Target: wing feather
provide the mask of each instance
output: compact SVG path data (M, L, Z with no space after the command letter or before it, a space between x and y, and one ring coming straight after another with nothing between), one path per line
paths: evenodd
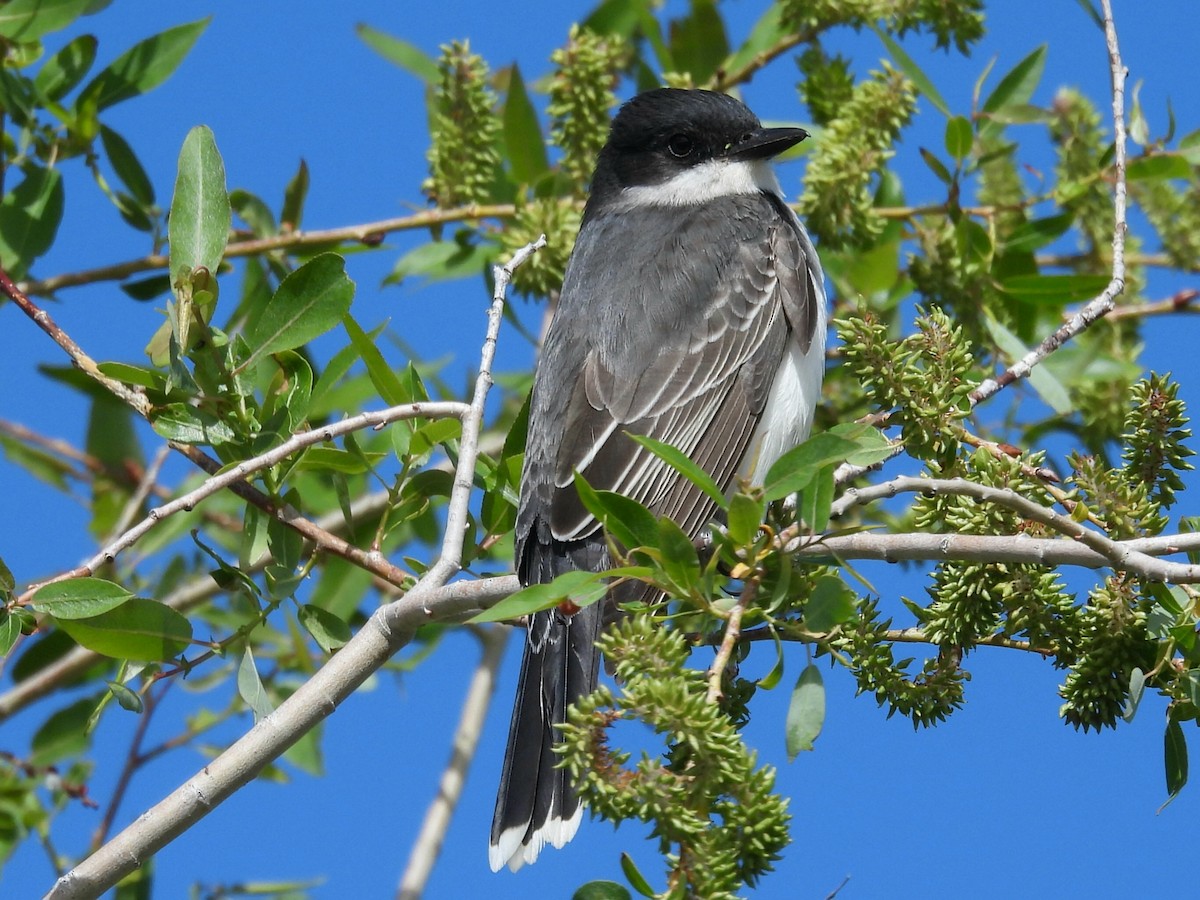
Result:
M660 346L649 349L633 337L627 346L592 346L573 386L554 469L555 490L548 515L553 539L573 542L595 533L599 526L568 486L578 470L594 488L614 491L645 504L656 513L675 519L687 533L696 534L716 513L713 501L628 436L642 434L674 446L699 464L726 490L730 489L765 406L775 374L791 341L808 351L821 320L824 295L814 255L789 210L772 200L766 208L767 228L762 203L757 207L758 227L741 227L700 296L661 298L665 307L679 312ZM696 285L683 279L663 279L663 289L697 293Z

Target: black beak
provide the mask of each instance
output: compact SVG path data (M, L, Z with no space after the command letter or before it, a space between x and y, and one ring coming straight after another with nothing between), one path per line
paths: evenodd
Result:
M726 148L723 157L734 160L755 160L772 158L796 145L809 136L808 132L801 128L791 127L761 128L742 135L738 140Z

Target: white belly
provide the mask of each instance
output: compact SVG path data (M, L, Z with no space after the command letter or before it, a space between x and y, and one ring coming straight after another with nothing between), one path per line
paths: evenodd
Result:
M821 322L808 353L804 353L794 342L781 362L761 419L752 438L738 476L760 485L770 468L783 454L805 440L811 431L815 407L819 399L824 371L824 323Z

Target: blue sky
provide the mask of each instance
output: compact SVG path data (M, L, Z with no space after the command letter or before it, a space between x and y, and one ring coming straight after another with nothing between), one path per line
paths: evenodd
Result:
M783 756L784 687L761 706L746 738L780 771L780 786L792 799L794 843L757 897L823 897L850 876L840 898L926 896L1142 896L1177 887L1182 864L1193 856L1199 788L1192 786L1162 814L1162 704L1147 702L1133 725L1099 735L1076 734L1057 719L1059 674L1040 660L982 648L969 658L968 705L939 728L920 732L883 714L839 669L826 673L830 713L816 749L789 766ZM463 36L497 68L516 58L529 81L549 70L548 58L587 3L522 3L519 15L482 2L318 4L210 4L178 0L169 4L118 3L66 34L97 33L103 64L140 38L215 11L212 23L182 67L161 89L114 109L108 122L134 143L163 203L169 198L178 150L188 129L203 122L214 129L232 187L244 187L274 203L302 157L313 174L304 226L319 228L387 218L420 206L426 139L422 89L415 79L368 52L353 32L360 20L435 52L438 44ZM477 655L473 640L452 636L431 660L401 680L382 676L348 702L326 725L324 779L295 773L291 785L253 783L157 857L158 897L183 897L189 885L324 877L312 894L323 898L391 896L445 759L461 698ZM485 845L520 650L513 639L478 758L426 896L562 897L591 877L621 880L617 856L629 849L657 882L658 869L637 828L586 823L573 844L515 875L487 871ZM905 44L932 76L955 112L968 112L973 84L990 55L1001 74L1043 41L1050 44L1046 75L1034 102L1047 104L1060 84L1073 84L1104 103L1109 82L1102 38L1075 3L1012 0L994 5L988 38L971 59L931 52L929 40ZM352 255L347 268L358 285L355 315L364 324L385 319L428 358L453 355L452 373L476 364L486 295L480 283L380 288L382 277L418 236L398 235L383 252ZM1163 0L1153 5L1117 3L1123 52L1155 133L1164 130L1168 96L1183 134L1200 127L1200 102L1191 71L1196 33L1192 0ZM21 582L74 564L94 550L80 506L28 483L20 471L0 459L3 506L0 552ZM30 372L36 363L62 364L58 350L10 305L0 311L0 417L80 443L86 409L79 397ZM41 277L139 256L148 251L142 236L125 227L76 161L66 164L68 210L55 247L34 269ZM95 358L135 360L160 319L152 304L134 304L110 284L64 291L50 312ZM943 119L922 100L919 120L905 136L897 165L913 202L938 196L916 148L941 147ZM144 769L118 817L123 824L194 772L203 757L183 750ZM1190 317L1151 322L1146 331L1148 365L1188 377L1194 343ZM763 119L801 119L792 64L782 61L757 77L744 96ZM97 735L100 765L89 788L102 803L112 787L133 718L109 715ZM43 850L28 844L2 874L0 894L17 898L39 896L51 882ZM99 816L76 805L56 825L58 848L72 854L84 846ZM0 730L0 748L21 754L49 708L23 714ZM898 568L874 567L866 571L884 594L925 597L920 581ZM499 370L528 366L533 351L511 328L501 336ZM764 4L740 0L724 4L734 41L745 35ZM196 698L175 690L151 732L164 739ZM848 33L839 40L863 67L885 54L874 36ZM789 164L780 174L787 193L797 195L803 166ZM1148 293L1155 298L1190 284L1156 276ZM790 648L788 683L803 665L803 649ZM1023 160L1048 172L1050 158L1032 149ZM1198 409L1197 385L1184 381L1183 396Z

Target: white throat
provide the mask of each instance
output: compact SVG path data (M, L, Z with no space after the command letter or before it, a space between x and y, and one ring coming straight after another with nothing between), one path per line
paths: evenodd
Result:
M662 206L697 206L718 198L767 192L782 196L782 191L775 173L767 160L740 160L714 159L699 164L680 172L664 183L623 188L620 200L629 207Z

